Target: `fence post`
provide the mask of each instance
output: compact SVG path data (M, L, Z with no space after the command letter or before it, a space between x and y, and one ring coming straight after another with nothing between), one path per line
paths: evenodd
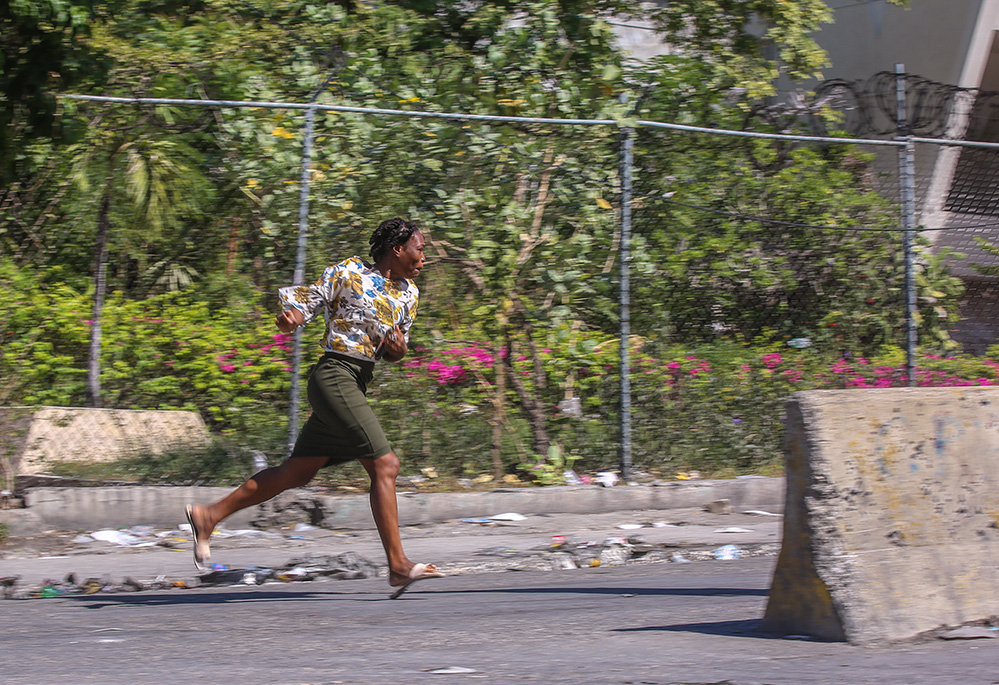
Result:
M632 186L632 176L634 133L631 127L622 127L621 135L620 173L621 177L620 248L620 339L621 411L621 427L620 469L622 479L627 480L630 476L632 465L631 402L630 363L630 249ZM627 96L622 94L622 102L627 102Z
M310 192L311 150L313 145L315 108L310 106L306 111L301 174L299 215L299 226L296 259L293 280L294 285L304 284L305 279L305 269L308 229L309 199ZM300 373L302 357L302 327L294 332L294 338L289 405L289 417L287 455L291 454L297 439L298 429Z
M903 248L905 267L904 292L906 345L907 359L906 363L908 383L910 387L916 386L916 362L918 335L916 320L917 312L916 286L914 268L914 248L913 241L915 193L914 186L914 146L911 139L911 128L907 116L905 76L903 64L896 64L897 124L897 140L903 141L907 144L899 149L899 178L903 236Z

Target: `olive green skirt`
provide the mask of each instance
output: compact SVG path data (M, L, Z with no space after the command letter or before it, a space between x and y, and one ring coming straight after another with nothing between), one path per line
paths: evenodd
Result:
M366 398L367 386L373 376L374 363L328 351L316 364L309 374L307 391L312 413L299 434L291 457L327 457L327 466L362 458L376 458L391 452L390 445Z

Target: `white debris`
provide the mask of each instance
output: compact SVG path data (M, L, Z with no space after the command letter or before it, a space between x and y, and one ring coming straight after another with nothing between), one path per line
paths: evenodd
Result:
M526 520L527 517L521 514L513 512L509 512L495 515L490 517L489 516L490 520L499 521L521 521Z

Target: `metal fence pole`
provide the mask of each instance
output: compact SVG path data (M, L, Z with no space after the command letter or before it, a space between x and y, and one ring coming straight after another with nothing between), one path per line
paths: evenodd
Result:
M914 155L914 145L911 139L911 131L907 115L905 77L903 64L896 64L897 126L898 126L896 140L905 142L905 146L898 149L900 195L902 215L903 241L903 249L905 266L904 297L905 306L906 360L908 383L910 387L916 386L917 347L918 343L916 286L914 268L914 238L913 231L915 222Z
M634 130L629 127L622 127L620 165L621 182L620 245L620 338L621 412L621 438L620 467L622 479L629 479L632 466L631 385L630 380L630 254L633 150L634 142Z
M302 162L299 213L299 226L296 259L293 281L296 286L305 282L305 267L307 247L311 159L314 131L315 108L306 109ZM287 455L293 450L299 430L298 424L300 385L300 373L302 358L302 328L297 328L294 334L294 338L289 407Z

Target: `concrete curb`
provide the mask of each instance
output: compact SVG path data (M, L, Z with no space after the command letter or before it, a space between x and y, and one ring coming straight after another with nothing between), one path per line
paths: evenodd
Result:
M526 514L553 513L593 514L632 510L662 510L698 507L718 499L728 499L736 510L761 509L780 514L784 505L785 478L748 477L731 480L690 481L605 487L597 486L569 486L499 489L485 492L429 493L400 492L398 499L401 525L425 524L511 512ZM29 490L25 495L26 509L0 511L0 523L6 524L11 535L30 536L50 529L88 530L146 525L169 528L184 522L184 504L213 501L229 493L231 488L143 486L65 488L40 487ZM314 524L327 528L364 530L373 528L367 495L329 495L305 489L288 491L272 501L237 513L225 522L229 528L271 525L275 508L294 506L309 512Z

